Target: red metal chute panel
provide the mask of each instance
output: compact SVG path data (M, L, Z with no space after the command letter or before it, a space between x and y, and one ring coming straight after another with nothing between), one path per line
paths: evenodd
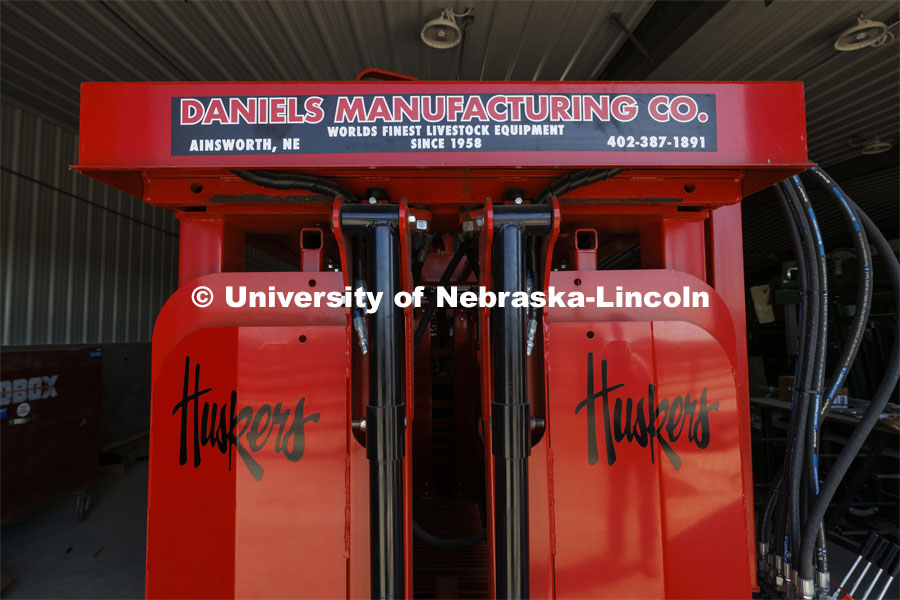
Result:
M286 274L217 274L198 279L193 284L205 284L220 302L204 309L196 306L186 293L177 293L163 310L154 340L166 340L176 310L199 316L213 311L249 326L207 327L202 323L169 348L155 347L147 568L148 597L343 597L347 595L348 465L347 347L345 325L323 310L294 326L254 326L253 320L290 319L290 310L224 306L225 284L265 290L266 278L286 288L302 289L309 278ZM340 274L317 273L317 290L342 289ZM343 320L343 309L331 310Z
M176 213L180 223L179 288L163 309L154 331L147 590L150 597L324 597L411 596L415 588L459 596L460 581L484 581L481 593L554 597L747 597L756 587L740 199L808 167L802 82L444 82L349 82L87 83L83 85L78 171ZM531 285L537 294L583 292L586 303L533 311L527 325L530 352L519 347L526 321L505 307L439 306L433 297L396 315L378 311L352 319L349 305L332 308L296 304L281 294L343 292L363 279L372 290L404 293L437 281L496 292ZM438 514L445 524L455 519L450 499L483 518L484 536L466 557L469 570L447 578L431 566L453 562L448 544L413 540L413 518ZM247 246L269 255L292 273L243 273ZM643 299L640 308L620 303L619 292ZM606 270L638 260L642 270ZM246 302L228 302L245 285Z
M603 285L608 302L614 302L612 290L665 291L688 288L708 294L708 308L610 308L548 311L547 349L548 360L550 447L553 457L552 495L555 548L555 588L557 597L643 598L648 597L743 597L750 591L742 481L737 388L732 353L725 344L734 339L733 324L724 305L712 289L696 278L673 271L554 273L549 283L559 289L570 286L573 274L587 296Z

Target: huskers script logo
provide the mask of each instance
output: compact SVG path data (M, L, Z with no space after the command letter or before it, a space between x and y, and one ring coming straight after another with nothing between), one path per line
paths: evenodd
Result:
M320 416L318 412L304 418L304 398L300 398L295 407L284 410L280 402L273 407L267 403L255 408L246 405L237 412L237 392L232 389L229 401L221 404L205 400L201 401L201 397L213 391L212 387L200 389L200 363L194 364L193 391L190 382L191 363L189 355L185 361L182 399L175 406L172 414L180 417L180 439L179 464L183 466L188 460L190 438L194 467L198 468L202 461L201 449L207 447L228 455L229 471L232 463L232 450L236 449L245 466L257 482L262 479L265 470L253 456L265 447L275 432L274 450L290 461L298 462L305 452L305 424L310 421L318 423Z
M591 466L599 462L596 422L596 398L602 399L603 422L607 463L612 466L616 460L616 445L623 443L636 443L642 447L649 447L651 463L655 462L655 445L657 441L675 470L681 469L682 460L672 446L685 432L689 442L693 443L700 449L705 449L710 441L709 413L718 410L719 403L707 404L707 388L702 389L699 400L692 400L690 393L676 396L671 400L663 398L657 402L656 389L652 383L648 385L646 409L643 396L635 403L631 397L611 399L610 393L624 386L624 383L608 384L607 360L601 362L601 390L594 392L593 353L587 353L587 395L575 408L575 414L586 408L588 444L588 461Z

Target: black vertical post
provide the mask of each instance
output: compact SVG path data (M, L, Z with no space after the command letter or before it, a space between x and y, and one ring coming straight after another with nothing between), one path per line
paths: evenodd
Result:
M530 409L527 396L525 358L527 307L515 308L508 298L503 306L496 306L492 312L493 363L492 448L495 463L495 541L497 598L529 598L529 538L527 461L530 454ZM492 258L494 292L526 292L526 235L550 234L554 217L547 205L507 205L494 207L494 230ZM535 264L531 266L537 272L542 266Z
M496 580L498 598L529 598L529 555L527 458L530 454L530 418L525 386L525 368L526 308L513 308L508 301L504 307L494 307L492 315L492 337L494 345L494 397L492 405L493 452L495 460L495 510ZM494 238L493 261L493 291L525 291L525 230L521 223L511 222L496 227Z
M395 305L394 298L399 289L399 241L396 229L399 213L396 206L384 205L363 206L351 205L342 208L342 229L348 233L365 233L368 292L384 293L379 309L368 317L369 359L369 401L366 407L366 450L369 463L371 580L370 597L378 599L400 598L404 593L404 523L402 485L402 464L404 453L405 408L403 404L403 380L401 367L403 354L402 310Z
M397 237L390 222L377 222L369 226L367 234L368 288L373 292L383 292L384 296L379 310L369 316L369 403L366 408L367 432L367 456L370 462L371 582L371 597L381 599L400 598L403 594L404 567L403 560L403 512L402 493L403 417L401 365L402 313L394 304L394 296L399 289L399 278Z

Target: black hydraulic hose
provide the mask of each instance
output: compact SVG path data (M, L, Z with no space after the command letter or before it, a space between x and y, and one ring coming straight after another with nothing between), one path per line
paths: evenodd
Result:
M468 261L476 280L480 279L479 261L476 248L471 245L466 248L466 256Z
M772 488L769 493L759 528L759 540L774 550L770 544L771 528L771 519L780 498L783 474L783 466L781 470L774 478Z
M802 489L807 495L807 499L803 504L804 511L802 517L805 522L807 509L811 498L818 494L818 453L819 439L818 432L820 411L824 396L827 342L828 302L827 265L823 241L816 217L805 188L798 176L793 176L792 182L806 211L816 246L815 262L818 274L819 324L816 341L817 345L814 354L814 368L810 390L814 398L813 409L808 413L807 437L807 469L808 485ZM817 534L817 549L816 558L817 568L820 573L827 573L827 557L824 523L821 523Z
M458 244L454 254L444 271L436 287L442 287L447 285L458 266L460 261L474 241L474 236L467 236ZM426 306L414 336L414 351L417 351L426 331L428 330L430 320L436 308L436 299L432 297L432 301Z
M429 233L419 234L420 242L416 248L415 256L412 262L412 273L414 285L418 285L421 279L421 273L429 252L433 238L433 234Z
M805 451L807 434L806 427L809 410L809 395L807 391L810 386L817 338L819 307L818 298L814 291L818 289L818 270L811 266L810 262L815 253L810 226L795 190L787 183L782 183L781 187L787 199L793 222L799 227L801 243L801 264L805 265L808 284L806 295L807 305L804 329L802 334L805 345L799 359L798 377L794 383L794 417L791 421L791 434L793 442L789 458L788 475L789 479L787 500L788 510L790 553L785 552L785 563L792 562L799 552L799 540L800 524L805 520L807 472L804 468L806 455Z
M820 167L812 167L809 171L817 182L837 200L841 207L843 216L851 230L858 263L858 288L856 310L851 324L849 338L836 365L835 372L832 376L831 383L820 411L820 417L824 415L844 381L860 347L871 309L872 289L873 285L871 252L865 230L860 223L855 211L848 202L848 198L841 188Z
M807 360L806 362L808 304L810 287L807 263L798 220L788 198L786 187L781 184L775 188L789 228L797 267L800 298L800 316L798 328L798 348L792 396L792 408L789 423L789 435L782 475L785 479L779 501L779 516L776 542L782 545L782 553L775 556L783 556L784 562L790 562L790 553L788 530L790 503L792 489L790 480L792 452L797 438L796 434L800 401L798 390L802 389L806 378Z
M900 377L900 331L895 331L894 345L887 369L869 406L828 473L812 506L805 525L798 565L801 578L811 580L813 576L813 566L812 562L816 530L823 519L826 511L840 483L871 431L877 423ZM869 238L874 244L883 258L894 291L895 311L900 315L900 265L889 243L868 216L852 200L846 198L865 228Z
M365 244L363 239L359 236L353 236L351 239L351 246L353 253L353 259L351 271L349 279L352 285L356 285L356 281L365 282L366 278Z
M420 526L417 522L413 521L413 532L418 538L432 546L445 549L460 549L472 546L486 539L486 529L482 529L480 532L466 537L453 539L441 538L430 533Z
M809 389L812 377L820 313L818 269L814 268L809 264L815 255L816 250L810 225L794 189L789 185L785 185L784 189L795 218L800 228L809 284L805 355L803 359L806 365L802 372L804 379L800 382L795 381L795 391L800 388L796 396L798 403L795 407L796 414L794 434L795 441L791 457L789 473L790 480L789 495L791 534L791 557L794 562L800 551L801 515L801 486L803 478L806 453L807 428L809 409Z
M784 189L780 183L774 187L781 208L787 221L797 265L800 300L800 315L798 331L798 351L789 427L789 433L782 472L783 483L777 505L777 521L774 531L773 550L776 556L782 556L788 560L790 550L786 533L788 524L787 518L793 489L790 482L791 464L799 407L801 400L797 392L802 386L806 370L806 326L809 291L808 270L798 222Z
M533 291L543 291L543 270L539 268L538 261L538 246L540 238L532 235L526 237L525 262L526 260L526 280L530 273ZM542 322L543 307L530 308L528 317L529 321L534 320L535 324L535 328L534 333L526 333L529 343L534 343L534 337L536 334L536 323ZM526 327L531 327L530 322ZM530 354L529 350L525 351Z
M562 177L557 180L542 190L534 200L535 204L544 204L548 202L551 196L559 197L575 189L601 181L606 180L624 171L624 169L619 168L617 169L585 169Z
M799 342L795 375L795 382L787 443L784 463L781 470L782 483L776 511L777 519L772 541L773 548L776 557L782 557L788 562L790 557L788 526L789 499L791 495L790 478L790 459L796 437L795 433L799 401L796 391L805 371L805 338L808 290L807 268L797 221L781 185L776 185L774 189L788 224L797 264L800 296L800 315L798 333Z
M808 234L797 214L796 198L792 196L789 186L782 183L781 188L786 199L786 204L792 229L796 229L798 246L798 271L801 277L801 300L802 312L798 360L792 395L792 412L789 431L790 441L786 455L785 486L783 527L785 531L784 566L787 567L796 553L795 547L799 513L802 503L797 502L801 483L795 477L798 469L794 462L797 456L802 456L802 446L798 446L798 441L802 438L799 434L803 427L805 406L808 406L806 396L801 393L806 387L810 365L809 360L809 348L811 344L809 318L811 312L810 289L814 289L815 285L812 280L812 271L809 265L805 242ZM785 567L785 579L791 571Z
M871 309L872 283L871 252L866 234L842 189L820 167L812 167L810 171L816 180L834 199L842 209L842 214L853 236L858 266L858 285L856 309L850 329L849 338L843 349L831 378L831 383L821 405L814 427L818 428L834 398L844 381L860 347ZM828 572L824 525L821 523L817 537L817 550L816 554L817 568L822 575ZM814 452L814 472L818 472L818 440L816 438ZM816 480L816 491L818 492L818 481Z
M304 190L343 198L347 203L354 203L358 202L354 195L342 185L325 178L295 174L253 170L232 170L234 174L248 182L267 188L283 190Z
M529 236L526 241L526 247L527 255L526 260L528 261L527 268L532 272L534 279L534 289L538 291L543 291L543 269L540 268L538 254L538 249L540 238L536 236Z
M799 178L795 176L792 181L800 199L801 205L807 215L813 240L811 240L815 245L815 265L817 269L818 281L818 289L814 291L819 303L819 327L817 331L817 344L814 355L814 363L813 378L811 391L815 392L817 411L811 415L817 422L823 394L827 345L827 328L828 318L827 301L828 297L827 266L823 241L816 217L810 202L808 195Z

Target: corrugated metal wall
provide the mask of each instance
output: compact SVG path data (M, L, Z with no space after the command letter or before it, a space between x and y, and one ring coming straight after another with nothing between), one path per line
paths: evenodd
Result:
M178 227L172 215L69 170L68 166L77 162L78 133L35 116L15 106L2 101L2 172L0 176L0 270L2 292L0 344L9 345L72 344L150 341L153 323L166 298L177 288Z

